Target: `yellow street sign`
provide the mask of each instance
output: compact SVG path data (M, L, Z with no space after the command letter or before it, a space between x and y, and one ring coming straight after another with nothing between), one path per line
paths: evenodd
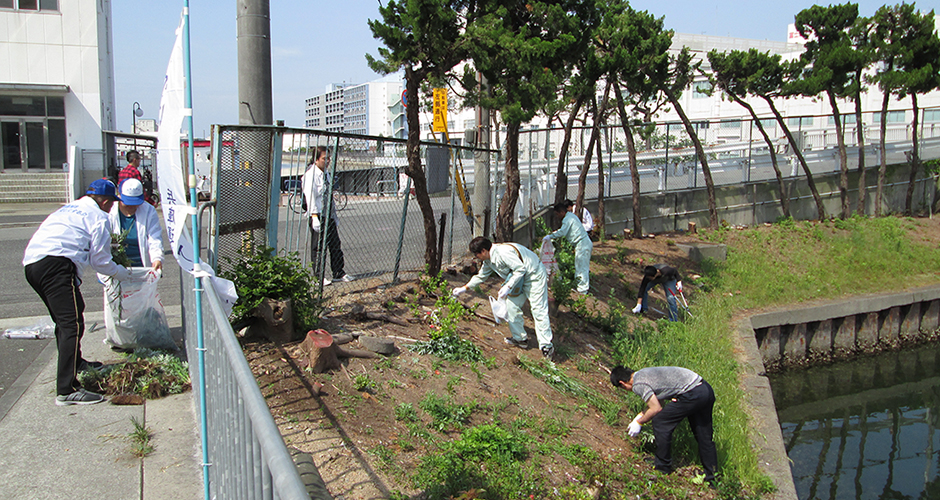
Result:
M447 88L433 88L433 132L447 132L447 109L448 105L447 100Z

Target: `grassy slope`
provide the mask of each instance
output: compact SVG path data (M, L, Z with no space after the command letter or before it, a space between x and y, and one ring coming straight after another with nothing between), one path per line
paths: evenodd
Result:
M730 322L733 315L745 310L819 299L831 299L856 294L896 290L940 282L940 253L935 242L923 239L923 221L907 218L870 219L858 217L843 221L785 223L745 231L719 230L705 235L711 241L728 244L728 260L723 263L708 263L704 277L699 282L707 292L697 298L696 319L663 332L676 342L657 342L625 357L624 361L638 366L661 364L678 359L710 380L724 397L716 406L716 438L726 472L733 472L746 485L755 487L762 482L746 440L746 420L740 410L741 398L732 364L731 343L726 334L731 331Z

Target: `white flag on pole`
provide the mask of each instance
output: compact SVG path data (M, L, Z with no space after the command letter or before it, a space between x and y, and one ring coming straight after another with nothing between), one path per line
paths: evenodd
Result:
M163 213L172 252L181 268L190 274L194 274L193 246L191 237L184 231L186 217L194 214L194 208L186 201L186 188L183 178L180 143L183 120L186 115L191 115L191 111L184 108L185 86L182 47L183 21L182 17L176 32L176 39L171 54L166 74L159 114L160 122L158 134L157 175ZM231 281L216 277L212 269L206 263L201 263L201 270L208 273L228 314L237 299L234 286Z

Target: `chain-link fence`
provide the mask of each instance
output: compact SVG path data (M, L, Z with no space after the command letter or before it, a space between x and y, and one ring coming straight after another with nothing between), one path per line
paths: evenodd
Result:
M705 151L709 168L715 185L727 185L770 180L775 178L769 147L754 121L749 119L696 120L692 125ZM705 178L691 141L683 123L648 123L633 128L641 193L677 191L705 187ZM632 195L632 183L624 129L618 124L601 127L599 135L600 155L596 143L588 156L592 127L577 127L573 129L567 155L561 162L568 181L568 199L575 199L578 191L578 176L589 157L585 187L585 199L598 199L598 166L603 165L605 199ZM542 207L553 203L560 151L564 136L563 128L523 130L520 135L519 162L522 184L520 205ZM788 116L786 122L812 173L821 174L839 170L836 133L832 116ZM889 164L903 163L912 145L911 111L892 111L887 114L886 157ZM776 119L762 119L761 123L771 140L781 174L786 178L804 176L797 157ZM921 109L917 134L921 141L921 159L940 158L940 108ZM865 166L872 167L880 163L880 112L863 113L862 124L865 140ZM848 151L849 169L858 168L857 119L854 114L843 114L843 133ZM518 213L516 218L523 219L527 213Z
M275 242L279 251L296 252L304 265L318 264L319 275L333 282L325 291L348 291L388 284L397 279L412 277L425 270L425 241L424 218L410 187L410 178L404 174L407 161L405 140L276 127L225 126L214 129L213 146L213 208L209 249L212 263L224 270L228 259L236 260L240 251ZM468 217L465 213L482 212L481 207L463 207L474 198L461 169L476 161L498 165L498 152L434 143L421 143L421 153L444 265L463 255L473 234L489 233L484 226L493 224L492 217ZM325 148L326 159L323 170L325 192L319 232L312 231L304 207L312 202L303 196L303 174L314 167L318 148ZM316 236L322 252L313 252ZM487 206L495 202L495 196L488 197ZM336 238L330 233L335 223Z

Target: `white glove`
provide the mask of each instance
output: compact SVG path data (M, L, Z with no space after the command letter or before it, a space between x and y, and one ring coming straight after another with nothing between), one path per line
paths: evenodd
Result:
M318 216L313 216L311 220L311 227L314 232L319 232L320 230L320 221Z
M453 297L456 297L462 294L467 291L467 287L458 287L453 289L452 294Z
M677 291L681 293L682 291L683 293L683 286L681 281L678 281L676 287Z
M510 292L510 288L508 286L504 286L499 290L497 298L500 300L504 299L508 296Z
M634 314L638 314L641 312L642 306L641 304L637 304L632 310L632 311Z
M634 419L628 426L628 435L631 437L636 437L640 433L641 429L641 424L637 421L642 417L642 413L639 413Z

